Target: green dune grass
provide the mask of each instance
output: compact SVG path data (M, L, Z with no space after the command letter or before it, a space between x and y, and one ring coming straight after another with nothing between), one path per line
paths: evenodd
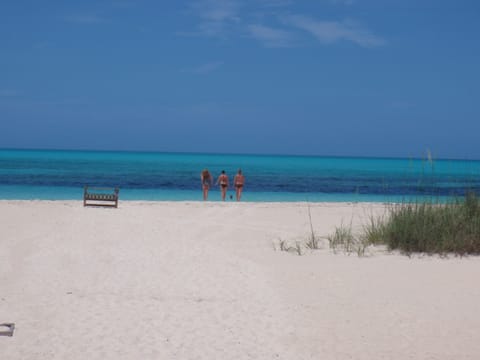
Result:
M372 218L370 222L364 229L363 237L369 244L386 244L390 250L399 250L405 254L416 253L443 254L452 253L460 255L471 254L480 254L480 201L475 193L470 192L463 198L444 204L430 202L395 204L389 209L386 217L381 219Z

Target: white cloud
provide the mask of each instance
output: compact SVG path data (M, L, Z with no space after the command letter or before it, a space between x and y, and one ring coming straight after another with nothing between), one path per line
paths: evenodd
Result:
M359 24L353 21L318 21L305 16L297 15L293 15L284 18L285 23L293 26L308 32L314 36L321 42L325 44L329 44L344 40L353 42L362 47L374 47L383 45L387 42L382 38L373 34L367 29L363 27Z
M288 6L293 4L293 0L258 0L250 1L230 0L197 0L190 5L190 10L198 19L197 28L194 32L178 34L193 36L207 36L225 38L246 33L252 38L262 42L266 47L291 47L300 37L302 31L314 36L319 41L324 44L330 44L342 41L348 41L367 48L381 46L387 43L384 39L374 34L367 28L356 22L350 20L340 21L320 21L304 15L279 15L276 8ZM252 4L270 9L251 13ZM351 4L355 0L330 0L330 1L347 5Z
M285 30L277 29L262 25L249 25L247 28L251 36L256 39L264 43L265 46L270 47L285 47L292 46L293 42L293 37L291 33Z
M202 0L194 3L191 7L192 11L201 19L199 26L199 30L202 35L213 36L225 36L229 26L240 21L239 12L241 6L239 1L235 0Z
M196 3L200 11L199 13L201 17L207 20L212 21L221 21L236 20L238 17L238 11L240 6L238 2L234 0L205 0L200 3Z

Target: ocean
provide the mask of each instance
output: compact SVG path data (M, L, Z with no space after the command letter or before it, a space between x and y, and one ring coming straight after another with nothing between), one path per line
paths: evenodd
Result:
M174 153L94 151L26 150L0 150L0 199L81 200L84 186L120 187L120 200L187 201L202 201L202 192L200 182L200 171L207 167L215 178L224 170L231 180L240 167L246 178L242 201L276 202L297 201L357 202L364 201L387 202L412 201L425 199L444 200L463 195L467 191L480 192L480 161L466 160L336 157ZM220 191L215 187L210 190L209 200L220 201ZM231 201L230 194L235 198L233 189L229 189L226 201Z

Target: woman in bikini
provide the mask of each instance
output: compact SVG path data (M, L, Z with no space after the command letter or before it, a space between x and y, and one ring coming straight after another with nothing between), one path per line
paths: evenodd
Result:
M234 184L236 191L236 200L239 201L241 200L241 197L245 180L244 176L241 169L239 169L237 174L235 176L234 180Z
M208 169L204 169L201 173L201 182L203 190L203 200L205 201L207 200L208 196L209 189L212 184L212 177Z
M221 174L218 178L215 185L220 184L220 187L221 191L222 201L225 201L226 193L229 183L228 177L225 173L225 170L222 170Z

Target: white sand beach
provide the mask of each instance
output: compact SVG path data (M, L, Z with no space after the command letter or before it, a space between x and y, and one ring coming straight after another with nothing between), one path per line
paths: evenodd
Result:
M295 242L307 238L310 228L307 205L303 203L121 202L118 209L83 207L81 201L0 201L0 323L12 322L16 325L14 337L0 336L0 360L79 359L292 359L480 359L480 258L406 256L370 249L364 257L332 252L328 247L298 255L278 250L279 240ZM326 236L342 223L359 228L371 215L384 213L385 205L360 203L310 203L313 227L317 235Z

